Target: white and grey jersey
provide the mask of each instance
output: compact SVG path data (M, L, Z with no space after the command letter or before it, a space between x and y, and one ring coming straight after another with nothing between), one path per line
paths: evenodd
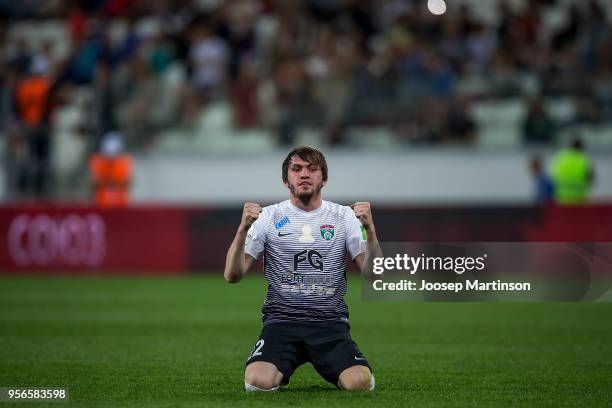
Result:
M365 250L365 235L361 229L361 225L351 208L326 201L317 209L309 212L299 209L286 200L280 203L265 207L259 217L249 230L245 245L245 253L256 259L264 252L264 271L268 284L267 296L262 308L262 319L264 324L276 321L316 321L337 320L348 322L348 309L344 299L347 287L346 276L346 264L347 252L354 258Z

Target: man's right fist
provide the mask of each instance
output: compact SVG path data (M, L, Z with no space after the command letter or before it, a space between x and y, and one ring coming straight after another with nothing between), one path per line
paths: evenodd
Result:
M259 215L262 211L262 207L259 204L246 202L244 205L241 222L241 227L244 231L248 231L252 224L258 219Z

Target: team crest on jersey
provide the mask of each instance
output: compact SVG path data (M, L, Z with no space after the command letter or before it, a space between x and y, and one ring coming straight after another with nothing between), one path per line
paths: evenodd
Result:
M334 226L329 224L325 224L320 226L320 233L323 239L327 241L330 241L334 236Z

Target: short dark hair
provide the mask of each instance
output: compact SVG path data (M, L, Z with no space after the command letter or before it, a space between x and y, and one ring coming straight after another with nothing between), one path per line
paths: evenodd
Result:
M571 148L575 150L584 150L584 143L580 137L576 136L575 136L571 142Z
M327 181L328 175L328 170L326 160L323 154L318 150L314 148L306 146L295 147L292 151L290 151L284 160L282 166L282 176L283 182L288 182L288 168L292 157L296 156L305 161L311 164L319 166L322 172L323 181Z

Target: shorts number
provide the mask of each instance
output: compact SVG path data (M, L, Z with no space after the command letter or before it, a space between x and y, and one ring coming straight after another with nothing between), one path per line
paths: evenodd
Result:
M262 352L260 351L263 347L264 345L264 341L265 340L261 339L257 341L253 350L249 357L249 359L250 359L257 356L262 355Z

